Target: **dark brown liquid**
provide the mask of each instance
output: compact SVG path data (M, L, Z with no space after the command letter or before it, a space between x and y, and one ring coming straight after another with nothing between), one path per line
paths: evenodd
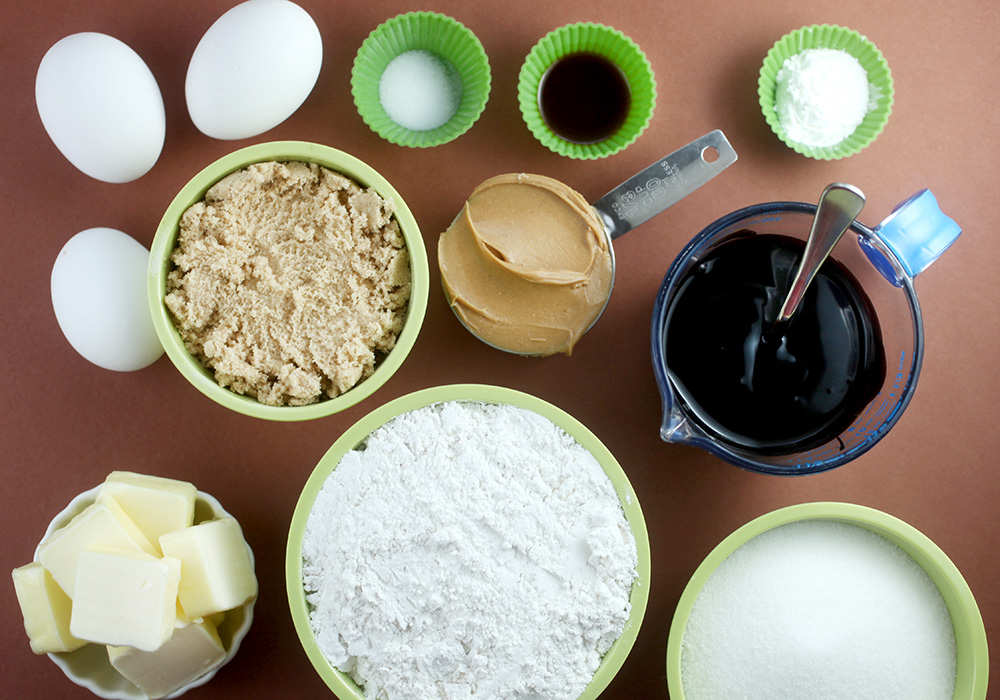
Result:
M544 74L539 85L539 106L542 117L551 129L564 140L581 144L588 144L603 141L619 130L625 121L631 106L631 96L628 82L620 68L608 59L592 53L574 53L557 60Z
M886 366L880 330L870 303L846 268L830 258L821 267L792 318L778 330L773 326L803 252L804 243L784 236L756 235L732 238L710 251L683 279L667 311L665 330L666 364L672 381L693 419L722 440L761 454L788 454L820 446L848 429L878 392L885 378Z

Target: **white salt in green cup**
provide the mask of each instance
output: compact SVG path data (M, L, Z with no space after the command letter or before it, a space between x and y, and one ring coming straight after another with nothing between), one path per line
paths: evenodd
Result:
M450 142L470 129L484 110L491 89L491 74L487 55L478 38L462 23L450 17L435 12L410 12L391 18L373 30L361 45L354 62L351 80L352 94L360 116L375 133L390 142L407 147L431 147ZM395 122L384 107L380 95L380 81L393 60L409 52L426 52L439 61L443 71L456 82L457 104L455 111L445 123L430 129L412 129ZM421 89L412 85L410 90Z
M881 51L867 38L856 31L840 26L824 24L803 27L787 34L777 41L767 54L761 67L758 82L759 103L766 121L778 137L796 152L814 159L835 160L856 154L872 143L883 130L889 119L894 99L894 84L889 67ZM825 146L813 146L797 142L788 136L775 107L777 76L786 60L809 49L832 49L842 51L857 59L866 74L876 100L854 132L836 144Z
M329 688L342 700L366 700L364 693L348 674L334 667L322 653L310 624L310 610L303 583L302 548L306 525L316 499L327 479L347 453L362 444L373 431L401 414L437 403L453 401L466 401L512 405L532 411L546 418L565 431L594 456L609 478L615 490L636 543L638 562L630 596L630 612L623 631L603 657L598 669L578 700L596 700L621 668L637 637L648 602L651 566L648 535L641 509L626 475L612 454L588 428L564 411L536 397L509 388L481 385L448 385L418 391L401 397L379 407L357 422L338 438L320 461L308 479L296 505L289 532L285 563L286 588L293 622L300 641L312 665Z
M956 649L956 679L953 700L986 700L989 667L988 649L983 619L971 590L959 571L943 551L928 538L910 525L890 515L871 508L847 503L815 502L778 509L755 519L735 531L714 548L695 571L680 597L670 628L666 656L667 683L671 700L691 700L685 693L681 667L683 638L696 601L707 581L723 562L740 547L755 537L780 526L809 520L832 521L857 526L881 536L904 551L923 569L940 592L952 620ZM721 646L732 640L718 640Z

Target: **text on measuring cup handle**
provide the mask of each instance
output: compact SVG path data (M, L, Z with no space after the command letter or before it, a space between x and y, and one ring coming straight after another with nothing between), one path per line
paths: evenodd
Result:
M679 167L663 163L666 179L657 177L651 178L644 183L634 187L624 192L611 205L612 209L619 220L624 220L640 211L654 207L659 199L667 195L670 186L680 186L678 180L683 181L683 176L678 175Z

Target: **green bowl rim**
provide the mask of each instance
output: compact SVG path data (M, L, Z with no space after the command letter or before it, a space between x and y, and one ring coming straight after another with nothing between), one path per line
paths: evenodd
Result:
M681 674L682 639L693 605L708 578L727 557L743 544L756 536L781 525L808 520L831 520L859 526L880 535L899 547L916 561L928 574L937 586L948 607L955 629L957 653L957 673L954 700L986 700L989 667L987 639L983 619L970 587L956 566L940 548L924 534L900 519L871 507L841 502L811 502L781 508L762 515L743 525L720 542L699 565L683 590L670 625L666 657L666 672L669 694L672 700L685 700Z
M888 63L880 49L869 39L856 30L840 25L824 23L804 26L789 32L777 40L767 53L761 67L758 78L758 101L765 120L780 140L799 154L819 160L837 160L854 155L871 145L883 131L891 115L894 102L894 83ZM846 147L844 145L852 136L833 146L821 147L811 147L792 140L785 135L774 109L775 80L767 76L769 64L777 64L779 50L789 44L797 44L796 53L812 48L825 48L818 46L802 46L803 38L825 32L838 33L848 37L856 45L864 46L871 55L873 60L885 74L884 83L877 84L883 93L876 108L869 111L858 130L865 128L870 130L868 138ZM848 52L856 58L860 58L855 52ZM773 73L781 69L779 64ZM871 83L871 74L866 68Z
M429 264L421 232L413 215L403 199L387 180L370 166L357 158L331 147L303 141L275 141L248 146L225 155L207 166L185 184L166 209L153 239L147 276L147 296L155 330L171 362L194 387L221 405L244 415L276 421L298 421L328 416L353 406L376 391L398 370L414 345L424 318L429 295ZM268 406L251 397L238 394L219 385L214 378L186 349L163 302L168 272L172 267L170 257L175 246L180 218L189 206L201 200L208 189L225 176L255 163L268 161L292 161L313 162L345 175L366 187L372 187L384 198L393 200L396 207L395 215L408 248L411 272L411 294L405 323L394 347L377 365L372 375L341 395L304 406Z
M648 534L638 499L624 471L608 448L582 423L561 409L539 398L510 388L479 384L454 384L427 388L400 397L380 406L359 420L338 438L321 459L308 478L296 505L289 528L285 562L286 589L293 622L301 644L314 668L330 689L342 700L365 700L364 696L345 674L333 668L320 651L308 621L308 609L303 588L301 547L306 524L316 497L326 480L346 453L362 442L372 431L400 414L433 404L452 401L468 401L512 405L531 410L547 418L564 430L595 456L612 482L636 541L638 558L637 573L630 596L631 610L623 632L605 654L600 666L578 700L595 700L611 681L626 659L637 637L648 602L651 564Z
M422 148L443 145L466 133L479 119L486 107L492 89L492 76L489 61L485 49L475 33L459 20L441 13L428 11L414 11L399 14L381 23L370 32L360 46L353 63L351 73L351 92L355 106L364 123L376 134L391 143L410 148ZM475 64L471 72L482 75L481 82L475 85L476 90L468 90L468 75L463 74L463 98L459 108L450 120L437 128L424 131L414 131L401 126L392 121L382 108L376 92L375 99L366 101L365 91L373 89L371 85L363 84L359 78L361 63L374 49L381 35L404 23L415 19L435 21L453 28L465 38L474 55ZM433 49L421 45L414 45L414 49L420 48ZM467 103L465 95L475 96Z
M545 34L531 49L523 62L518 75L518 101L522 117L531 132L540 143L550 150L560 155L577 159L595 159L604 158L620 152L634 143L648 127L655 111L658 95L655 73L645 53L637 43L618 29L607 25L593 22L577 22L558 27ZM648 98L644 94L642 102L648 101L645 114L641 115L633 133L622 139L615 141L622 130L600 142L588 144L574 143L561 138L546 124L539 111L538 104L538 88L545 71L541 71L536 81L531 75L531 62L539 61L539 54L553 49L560 36L575 31L586 31L615 38L626 51L632 54L648 79Z

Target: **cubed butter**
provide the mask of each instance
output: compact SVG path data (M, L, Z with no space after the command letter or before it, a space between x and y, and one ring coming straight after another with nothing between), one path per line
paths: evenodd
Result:
M25 630L28 634L32 650L37 654L72 651L87 643L73 636L70 630L71 600L56 583L49 572L37 561L11 571L16 594L23 618Z
M68 524L54 532L38 546L38 559L68 596L73 599L78 558L82 550L98 548L109 548L157 554L157 550L124 512L116 502L110 500L103 503L94 503L73 518Z
M112 498L144 534L147 539L157 548L160 535L191 526L193 522L197 490L191 483L167 478L122 471L115 471L110 474L100 488L96 499L98 504Z
M164 555L174 557L181 561L182 575L178 594L181 605L188 619L201 618L242 605L257 594L257 583L248 549L238 522L231 517L206 522L161 536L160 545Z
M108 653L111 664L123 676L145 693L151 700L167 696L219 666L225 659L226 653L215 626L209 619L195 623L179 623L170 639L156 651L147 652L126 646L108 646Z
M181 572L181 562L173 557L159 558L146 553L123 550L102 549L80 551L69 631L76 637L97 643L119 646L130 646L145 651L156 651L172 636L177 618L177 595Z

